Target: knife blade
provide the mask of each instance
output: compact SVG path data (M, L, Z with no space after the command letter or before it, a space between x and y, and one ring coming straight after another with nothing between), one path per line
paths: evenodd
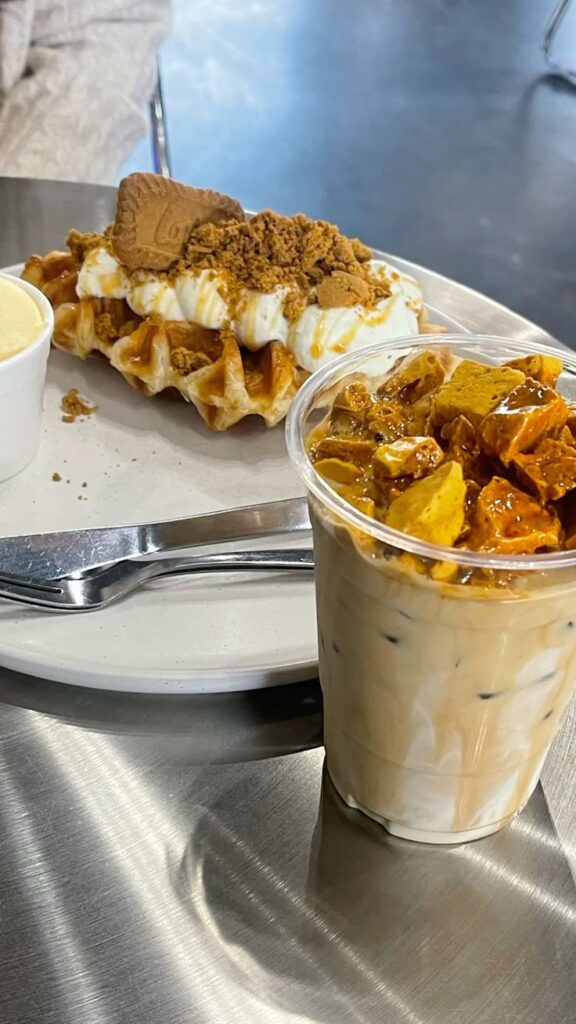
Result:
M130 526L76 530L0 538L0 574L11 574L50 580L95 568L126 558L133 558L169 550L306 530L311 529L306 498L295 498L184 518Z

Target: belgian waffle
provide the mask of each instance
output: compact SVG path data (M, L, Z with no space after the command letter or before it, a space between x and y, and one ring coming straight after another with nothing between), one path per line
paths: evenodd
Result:
M307 373L296 366L292 356L280 342L271 342L255 353L240 347L229 327L218 332L180 321L141 320L122 299L76 298L76 266L72 254L53 252L42 257L33 255L27 263L22 276L42 290L55 309L54 345L83 359L96 352L103 354L134 388L146 396L174 388L185 400L194 404L210 428L223 431L248 415L258 415L271 427L284 418L295 394Z

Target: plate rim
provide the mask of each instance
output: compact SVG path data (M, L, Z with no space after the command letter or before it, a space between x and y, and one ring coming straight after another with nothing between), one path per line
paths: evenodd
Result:
M119 672L112 669L97 671L83 668L76 663L65 667L59 659L53 658L42 659L42 675L38 671L39 662L32 657L13 655L5 647L0 647L0 656L3 668L37 678L94 689L111 690L118 692L170 694L177 693L218 693L269 688L315 679L318 674L318 659L303 659L286 665L262 667L253 666L227 670L220 669L194 670L185 673L174 669L165 671L162 676L157 672L147 673L141 670L129 669ZM77 673L81 674L81 682L71 678Z

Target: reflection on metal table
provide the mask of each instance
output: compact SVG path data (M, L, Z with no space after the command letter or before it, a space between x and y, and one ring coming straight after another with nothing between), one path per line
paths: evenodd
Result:
M575 709L570 715L547 763L543 784L519 819L503 833L464 847L432 848L393 840L374 823L343 807L323 775L320 693L316 682L245 694L168 697L90 691L2 672L0 676L0 803L2 936L0 940L0 1020L6 1024L278 1024L290 1021L351 1024L572 1024L576 1002L576 890ZM111 215L112 191L45 184L0 182L0 210L14 209L24 196L46 214L34 227L13 217L0 243L0 263L15 263L33 250L59 244L67 226L102 227ZM549 341L536 328L493 303L428 272L419 272L431 301L475 329Z

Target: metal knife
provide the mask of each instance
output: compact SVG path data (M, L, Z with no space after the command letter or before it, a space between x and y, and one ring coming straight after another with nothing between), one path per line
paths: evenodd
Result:
M139 525L108 528L99 528L0 538L0 573L48 579L54 579L95 568L126 558L133 558L162 551L307 530L311 529L306 498L297 498L243 507L192 517Z

